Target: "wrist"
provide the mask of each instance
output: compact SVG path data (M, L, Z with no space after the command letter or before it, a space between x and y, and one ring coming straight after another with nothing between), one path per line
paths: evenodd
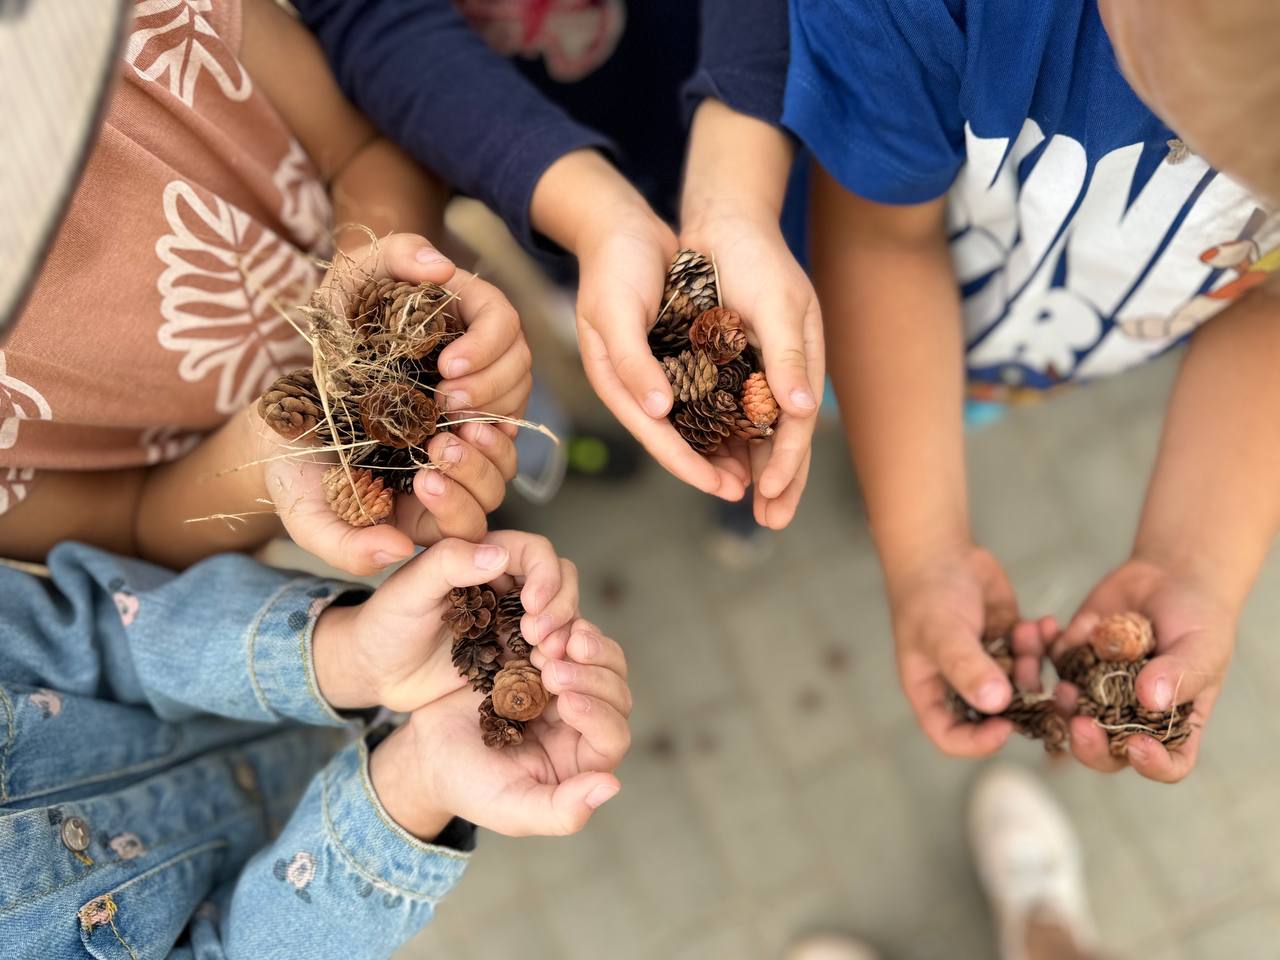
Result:
M684 232L694 231L729 214L776 225L780 216L794 154L794 147L785 133L772 125L736 111L719 101L707 98L695 111L691 132L685 183L681 198L681 225Z
M960 561L969 556L976 547L966 519L958 518L950 523L929 525L915 534L902 531L889 532L873 528L888 593L891 598L905 591L926 571L940 564Z
M421 840L430 841L440 834L455 815L435 798L434 782L423 766L422 759L429 755L418 741L420 735L412 720L393 731L372 753L369 762L370 779L380 802L387 813L400 827Z
M1238 617L1250 590L1256 573L1244 570L1233 564L1233 558L1229 553L1224 556L1216 555L1202 544L1183 541L1173 542L1140 531L1130 557L1130 562L1156 571L1175 580L1198 584L1202 590L1222 604L1232 617Z
M345 606L331 605L321 612L314 627L312 637L312 656L317 685L324 700L335 710L360 710L381 705L379 699L376 685L360 666L353 654L357 645L356 637L360 606Z
M542 175L535 186L530 204L530 217L533 228L578 257L593 245L592 237L604 230L612 230L631 223L641 224L658 219L639 191L597 150L579 149L560 157Z

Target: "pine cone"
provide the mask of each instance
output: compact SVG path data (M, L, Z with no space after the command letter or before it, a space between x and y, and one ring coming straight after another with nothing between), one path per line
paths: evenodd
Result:
M489 747L499 749L520 744L523 740L523 724L498 716L495 711L492 697L486 697L479 707L480 725L484 744Z
M705 397L716 387L717 371L715 365L706 353L700 350L691 351L687 350L677 356L664 358L662 365L678 401L687 402Z
M476 638L491 632L494 624L497 599L495 592L487 585L452 589L448 597L448 604L443 615L444 622L449 625L455 638L461 637Z
M439 356L442 352L452 341L466 332L466 325L457 317L450 313L442 314L443 323L442 334L434 345L426 354L419 358L419 362L422 369L429 371L439 378L438 367Z
M1058 753L1065 750L1069 735L1069 727L1065 719L1058 714L1052 697L1044 694L1026 693L1015 689L1010 705L998 715L1012 721L1015 729L1028 738L1041 740L1047 753ZM1012 679L1014 660L1008 633L989 632L983 641L984 650L1004 673ZM948 688L946 700L953 714L964 722L977 723L991 716L971 706L953 689ZM1005 623L1004 618L997 616L990 618L993 623ZM1008 628L1012 630L1013 622L1007 622Z
M679 433L695 451L704 454L713 453L732 432L737 404L727 392L717 390L705 397L690 403L675 415L673 423Z
M692 323L689 330L689 338L694 347L704 349L716 365L723 365L739 357L747 347L748 341L742 318L737 312L727 308L717 306L704 311Z
M417 447L398 448L382 445L370 446L355 457L356 462L372 470L375 476L381 478L386 487L400 493L412 493L414 480L419 470L427 467L429 459L425 449Z
M378 385L360 401L359 407L363 426L369 437L386 446L401 448L421 445L434 434L439 411L435 402L425 394L405 384L391 382Z
M452 661L459 674L470 682L473 688L478 691L487 692L492 689L494 678L501 668L502 645L492 633L476 637L462 636L455 639L451 651Z
M527 722L541 716L549 701L549 695L542 683L540 672L525 660L513 660L505 665L495 676L491 695L495 714L510 720Z
M521 630L521 621L526 611L521 601L519 588L512 588L499 599L495 619L495 627L498 638L505 643L513 658L517 660L528 660L532 648L523 637Z
M258 400L258 412L265 422L279 435L287 440L296 440L309 433L313 432L324 415L316 390L314 378L311 369L301 368L279 377Z
M340 449L355 463L360 463L374 448L367 443L369 438L360 419L358 402L350 397L337 398L330 396L328 400L328 417L322 410L315 434L316 438L322 446Z
M684 248L676 254L668 271L662 302L663 314L670 313L686 321L691 321L704 311L718 305L718 296L714 266L710 260L696 251Z
M648 335L648 343L655 357L661 359L679 354L691 348L688 335L689 322L668 312L661 316Z
M1149 656L1155 650L1155 639L1151 621L1137 613L1120 613L1102 619L1095 627L1089 639L1089 644L1100 659L1116 661L1133 662Z
M758 427L770 427L777 421L779 409L763 373L756 372L749 375L744 383L742 395L742 408L747 418Z
M386 488L380 478L375 478L368 469L337 465L326 471L322 480L327 500L332 509L342 520L355 527L369 526L388 520L394 508L394 492Z
M733 396L737 397L741 395L746 378L753 372L751 363L743 353L733 360L723 365L718 368L717 388L728 392Z
M732 435L747 441L763 439L772 435L774 431L771 426L758 427L739 411L735 411L733 423Z
M460 324L445 308L454 296L434 283L409 284L401 282L384 299L384 327L389 341L384 352L401 353L413 359L422 358L446 344L455 326Z
M359 289L345 309L351 327L367 339L384 331L384 302L402 282L387 277L370 277Z

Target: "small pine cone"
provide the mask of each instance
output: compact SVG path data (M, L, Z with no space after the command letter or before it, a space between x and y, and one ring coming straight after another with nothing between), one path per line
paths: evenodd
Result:
M504 642L513 635L520 633L520 622L526 611L522 602L519 587L513 587L499 598L496 609L495 628L498 635Z
M495 675L492 692L493 707L496 714L507 719L523 722L534 720L542 714L549 701L549 695L542 683L540 671L525 660L512 660Z
M452 341L466 332L466 325L457 317L450 313L443 313L442 317L443 323L442 332L435 344L429 351L418 359L421 368L437 378L432 386L439 382L441 378L438 369L439 356Z
M739 357L747 347L748 340L741 316L734 310L717 306L704 311L692 323L689 330L689 338L694 347L704 349L716 365L723 365Z
M718 305L718 296L714 266L710 260L695 250L683 249L676 254L668 271L662 302L662 310L686 321L691 321L704 311Z
M747 377L744 383L741 401L743 410L747 418L760 428L772 426L778 418L779 409L763 373L756 372Z
M356 468L337 465L326 471L322 481L328 502L337 516L355 528L369 526L388 520L394 508L394 491L385 488L382 479L375 477L367 468Z
M1026 737L1043 741L1045 752L1056 754L1064 752L1069 738L1068 721L1058 713L1053 698L1042 695L1031 695L1016 693L1009 707L1000 715L1012 721L1016 730Z
M1054 666L1060 678L1077 686L1083 688L1087 674L1097 663L1098 659L1091 647L1086 644L1082 644L1067 649L1055 662Z
M295 440L315 431L324 414L316 389L314 378L311 369L301 368L279 377L261 397L258 403L258 411L263 420L279 435L287 440Z
M455 637L479 638L492 631L498 601L495 592L488 585L451 589L443 618L444 622L449 625Z
M678 401L685 403L705 397L716 388L717 370L707 353L700 350L686 350L677 356L664 358L661 363Z
M690 345L688 334L689 322L668 312L659 319L648 335L649 346L654 356L660 359L677 355L689 349Z
M1114 661L1135 662L1148 656L1155 650L1155 639L1152 625L1149 619L1137 613L1120 613L1102 619L1095 627L1089 639L1090 645L1100 659Z
M732 432L737 404L727 392L717 390L705 397L690 403L675 415L673 423L679 433L694 450L705 455L713 453Z
M414 480L419 470L427 467L429 460L426 450L416 447L399 448L381 445L368 448L357 456L358 463L372 470L375 476L381 478L386 487L400 493L412 493Z
M436 402L422 392L402 383L385 383L377 386L361 400L359 406L362 423L369 437L386 446L401 448L421 445L434 434L439 412Z
M351 327L367 339L383 331L384 302L402 282L386 277L370 277L360 288L347 306L346 313Z
M379 352L401 354L416 359L424 357L437 348L452 329L451 321L459 323L445 308L453 298L453 294L433 283L426 282L419 284L399 283L383 299L383 325L388 339L386 343L377 345Z
M476 691L487 692L492 688L494 678L501 668L502 646L493 634L476 637L463 636L455 639L451 652L452 661L459 674L470 682Z
M717 388L728 392L736 397L741 395L743 386L747 377L753 372L751 363L746 354L742 354L733 360L723 365L718 368Z
M328 400L328 417L322 412L315 434L316 439L325 447L340 449L355 463L360 464L372 448L367 443L369 438L360 419L358 402L352 397L335 398L330 396Z
M734 417L732 435L747 441L763 439L772 435L774 431L771 426L759 427L746 418L740 411L736 411Z
M523 724L517 721L512 721L497 715L494 709L492 697L486 697L479 707L480 727L484 744L489 747L499 749L520 744L523 740Z

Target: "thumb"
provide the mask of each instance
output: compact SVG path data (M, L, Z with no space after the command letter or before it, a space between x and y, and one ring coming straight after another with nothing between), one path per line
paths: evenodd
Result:
M641 299L624 286L605 294L584 299L583 319L600 337L610 364L619 380L646 414L655 419L665 417L673 404L672 388L660 364L648 346L646 312ZM608 277L584 277L584 285L610 281Z
M977 635L954 622L935 625L926 638L927 649L931 650L933 661L946 680L972 707L986 714L997 714L1009 706L1012 696L1012 687L1008 677L983 649Z
M1182 635L1148 663L1137 678L1135 687L1139 702L1150 710L1167 711L1176 704L1192 702L1206 690L1219 684L1225 672L1227 657L1219 651L1229 651L1231 647L1229 639L1212 635L1211 630L1197 630Z
M505 547L489 544L475 544L452 538L440 541L393 573L374 595L378 605L406 618L426 615L442 601L453 588L475 586L491 581L504 572L509 560L509 552Z
M574 834L581 830L598 808L618 793L621 787L617 778L611 774L599 772L578 774L556 786L545 784L531 784L527 792L512 809L505 829L499 831L514 836L564 836Z
M453 277L457 267L424 236L408 233L394 233L349 252L335 255L334 262L322 284L322 290L351 292L369 279L388 278L414 283L429 282L443 284Z
M805 309L802 305L779 298L771 298L759 304L759 318L755 323L755 329L762 351L767 382L783 412L793 417L804 418L815 415L817 404L809 379L809 363L803 336Z

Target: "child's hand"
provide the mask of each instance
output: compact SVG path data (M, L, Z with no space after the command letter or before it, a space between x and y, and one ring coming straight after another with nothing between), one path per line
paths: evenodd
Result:
M477 710L483 696L466 688L416 711L410 720L375 749L370 765L371 778L388 813L412 834L433 837L452 816L462 817L478 825L511 836L573 834L583 827L596 809L616 794L621 787L613 772L630 746L629 715L633 701L626 681L627 668L621 647L584 620L575 620L568 634L567 659L544 667L543 681L555 697L541 717L526 726L522 744L497 750L484 746L477 728Z
M397 712L410 712L466 685L451 662L451 635L442 618L450 589L514 577L522 581L521 598L527 612L522 621L522 636L536 648L549 641L560 651L578 614L578 576L572 563L557 556L554 548L544 537L513 531L490 532L481 546L454 539L442 540L396 571L368 600L358 606L330 607L318 619L313 638L313 657L320 692L335 709L362 709L381 705Z
M1186 742L1170 751L1153 738L1139 733L1127 739L1127 762L1145 778L1174 783L1187 775L1195 764L1203 726L1218 696L1235 643L1236 617L1230 604L1220 599L1210 587L1191 576L1180 576L1160 565L1139 559L1132 559L1106 576L1086 599L1055 645L1055 656L1068 648L1085 642L1100 617L1132 610L1152 620L1157 645L1156 654L1137 677L1136 692L1141 705L1151 710L1168 711L1173 704L1195 702L1190 719L1193 730ZM1090 718L1076 717L1071 720L1071 750L1080 761L1096 770L1111 772L1125 767L1126 759L1110 755L1107 735ZM1071 684L1059 684L1058 697L1064 705L1075 703L1076 690Z
M256 432L264 443L257 459L264 461L267 492L289 533L299 545L331 565L356 575L367 575L411 555L415 544L426 546L445 536L479 541L487 529L487 515L503 501L506 484L515 474L514 428L505 424L465 423L433 437L425 450L434 468L419 471L411 493L397 496L394 524L354 529L332 513L325 499L320 480L335 458L327 453L306 454L282 442L258 420ZM515 311L495 287L454 268L423 237L397 233L378 242L375 255L371 247L351 254L342 267L329 270L321 289L337 287L340 295L355 278L386 276L411 282L433 281L461 294L452 305L468 329L441 352L439 367L448 377L438 386L449 419L463 420L471 410L507 416L522 415L531 385L531 358Z
M703 215L696 226L687 225L681 237L681 246L714 254L723 304L740 313L763 354L764 372L782 413L773 436L763 441L733 444L732 449L755 482L754 516L759 524L779 530L792 520L808 477L812 442L824 380L824 354L821 312L812 284L789 250L775 218L766 214L754 215L739 206Z
M948 686L956 689L968 704L985 713L998 713L1009 705L1013 691L1007 676L983 649L984 633L1003 634L1017 623L1017 604L1013 589L996 559L986 550L970 545L936 558L914 570L896 574L891 571L888 578L900 678L905 693L925 734L945 753L978 758L1000 749L1013 729L1008 719L992 718L975 725L956 718L945 702ZM1020 657L1014 669L1020 681L1030 687L1038 671L1038 659ZM1017 634L1025 633L1028 625L1019 624Z

